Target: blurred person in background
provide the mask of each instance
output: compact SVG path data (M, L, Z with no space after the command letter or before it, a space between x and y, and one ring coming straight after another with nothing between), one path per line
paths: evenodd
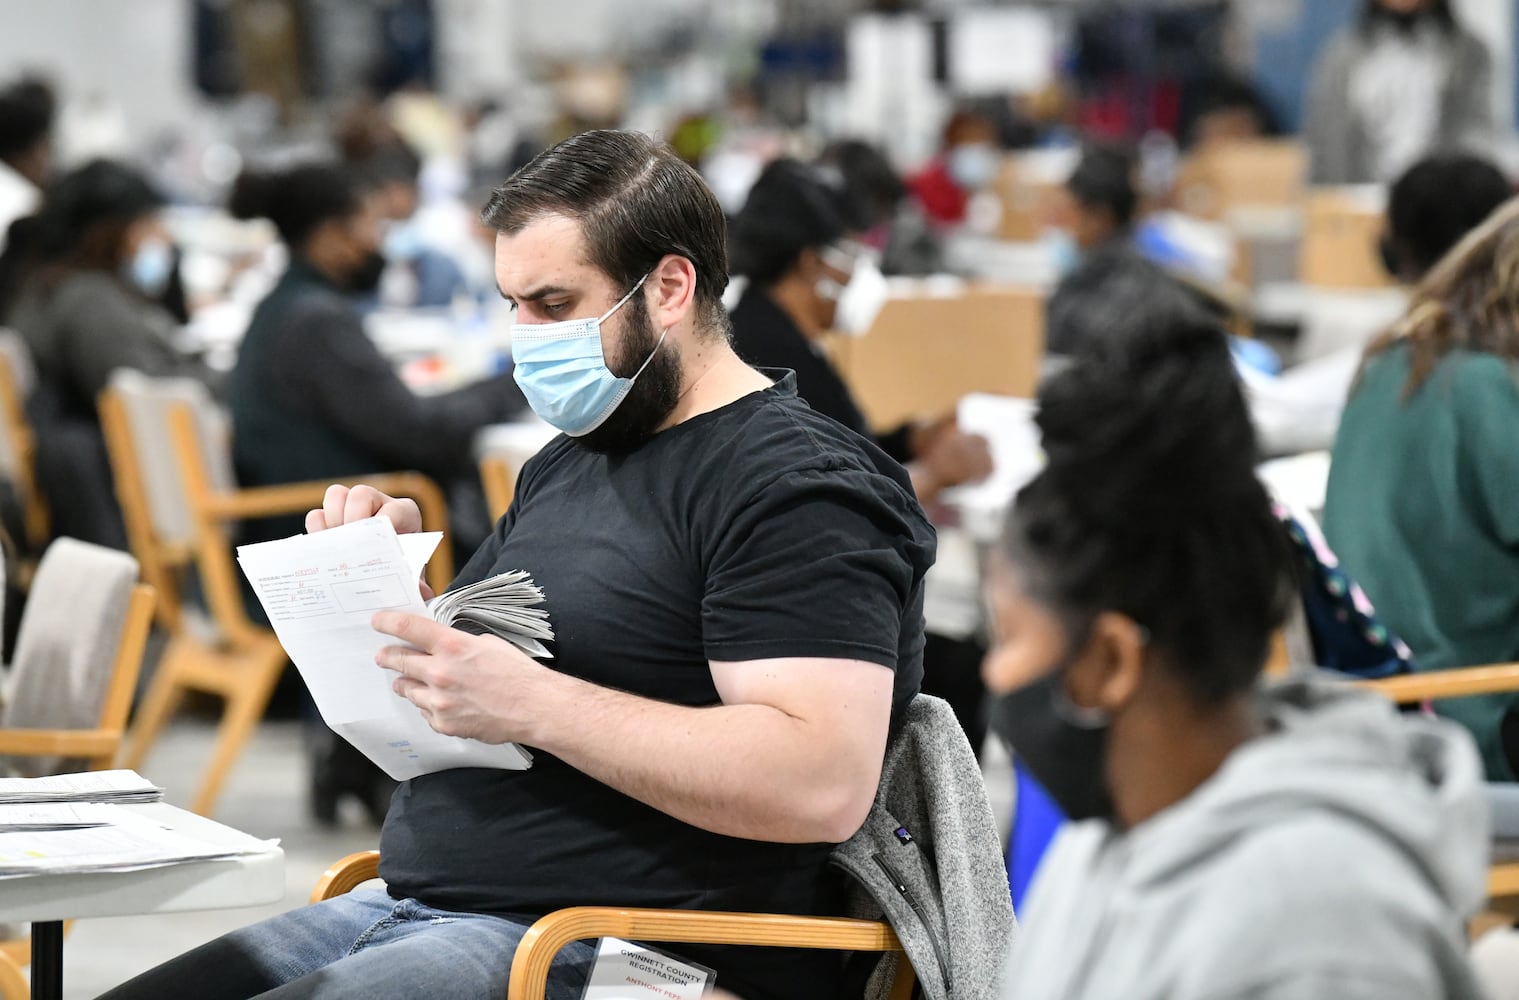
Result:
M971 196L988 188L996 181L1001 163L997 123L991 118L978 110L963 108L953 113L944 127L940 151L925 168L908 179L907 187L931 222L938 227L956 226L965 223Z
M1130 335L1105 339L1042 385L1038 420L1048 464L1014 501L986 588L995 626L984 677L993 693L992 727L1070 817L1034 882L1000 995L1010 1000L1287 1000L1310 997L1343 1000L1476 1000L1482 995L1465 960L1465 921L1482 903L1489 847L1478 760L1464 732L1438 720L1402 714L1378 695L1316 678L1260 689L1262 666L1293 594L1292 550L1255 471L1252 431L1224 333L1213 322L1162 309L1132 317Z
M249 487L348 478L375 472L416 469L437 481L450 498L450 544L467 554L489 531L471 445L480 428L522 414L526 403L510 374L497 375L445 395L417 396L405 385L365 332L354 298L373 294L383 271L380 200L349 173L329 163L309 163L274 172L244 172L232 192L230 209L237 218L268 218L289 250L290 264L274 289L257 307L239 350L229 387L238 480ZM321 727L313 727L310 805L315 821L334 823L339 798L354 795L377 822L383 818L394 783L348 744ZM304 530L303 518L296 515L247 523L242 541L253 542L291 536Z
M9 228L15 220L32 215L37 210L52 170L52 136L56 112L56 101L51 88L40 80L23 79L0 91L0 250L5 247Z
M819 164L839 172L847 198L850 227L859 232L861 242L879 255L881 272L888 275L921 275L943 271L943 256L938 241L930 230L925 215L916 201L908 197L907 187L880 149L860 140L842 140L829 145L819 157Z
M100 159L61 177L48 189L39 213L26 221L24 247L10 246L4 258L19 276L16 297L4 320L21 334L35 362L40 381L27 407L38 433L37 470L51 509L54 532L125 549L126 541L96 412L96 400L116 368L129 368L153 375L188 375L214 385L213 374L198 361L177 351L172 342L179 324L161 302L174 279L176 253L160 216L164 198L135 169Z
M1184 147L1189 149L1259 139L1279 135L1281 130L1278 118L1258 88L1246 78L1233 74L1221 74L1209 76L1190 87L1184 95L1180 130Z
M1103 335L1112 324L1104 316L1115 285L1147 286L1171 279L1156 265L1143 256L1134 243L1134 223L1140 200L1135 177L1136 161L1127 151L1114 146L1095 146L1087 149L1061 190L1051 218L1055 225L1046 235L1060 280L1046 307L1046 351L1053 355L1074 355L1085 348L1089 339Z
M1311 157L1311 181L1321 184L1351 184L1392 181L1419 158L1434 150L1489 149L1496 139L1497 123L1492 98L1493 59L1482 42L1458 23L1449 0L1367 0L1357 20L1328 43L1316 66L1308 98L1305 134Z
M1411 646L1419 670L1436 670L1519 660L1519 450L1514 447L1514 427L1519 424L1519 385L1514 376L1519 347L1519 203L1511 200L1442 259L1417 287L1404 318L1369 348L1343 414L1334 446L1324 513L1324 530L1347 570L1361 582L1387 623ZM1435 710L1462 723L1476 736L1490 780L1513 781L1519 771L1519 695L1499 694L1435 702Z
M1502 171L1488 159L1465 153L1437 153L1415 163L1396 180L1389 193L1384 229L1379 249L1386 272L1404 285L1415 285L1466 234L1477 227L1513 194L1513 187Z
M1465 154L1436 154L1413 165L1391 187L1379 248L1385 270L1401 284L1412 287L1465 236L1511 196L1512 186L1496 166L1481 158ZM1251 370L1242 370L1253 417L1264 453L1275 456L1332 448L1352 382L1361 365L1363 346L1352 345L1292 367L1275 377Z
M885 281L848 222L845 191L825 172L792 159L772 161L758 180L732 227L733 272L746 276L750 283L731 315L735 350L751 365L795 371L798 393L813 409L877 443L891 457L906 466L919 501L928 507L945 488L982 479L993 469L986 439L959 431L953 414L873 435L847 384L822 351L821 340L829 330L856 336L867 332L887 297ZM984 649L979 642L928 633L925 649L923 690L948 700L978 753L985 734L978 667ZM947 345L954 331L941 331Z
M378 203L383 222L382 251L389 265L379 289L379 302L384 305L408 308L437 308L450 305L456 296L469 290L462 268L431 239L420 209L419 179L422 171L422 160L400 139L374 152L355 167L364 175Z

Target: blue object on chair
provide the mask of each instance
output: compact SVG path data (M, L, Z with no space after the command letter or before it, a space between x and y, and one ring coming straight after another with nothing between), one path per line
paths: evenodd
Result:
M1015 800L1007 859L1009 885L1015 913L1021 913L1023 903L1035 873L1050 843L1065 820L1063 813L1039 783L1015 759L1014 766Z

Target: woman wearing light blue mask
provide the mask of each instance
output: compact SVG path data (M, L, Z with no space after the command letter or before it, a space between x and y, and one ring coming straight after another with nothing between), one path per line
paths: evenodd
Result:
M109 544L125 544L95 414L95 400L115 368L127 368L155 375L188 375L216 385L211 372L197 360L180 354L171 344L178 323L162 303L175 275L175 251L159 214L164 200L138 172L124 165L102 160L85 165L60 179L46 193L42 209L30 227L31 236L18 298L7 319L24 337L40 372L38 395L30 404L42 446L38 450L41 478L53 510L55 531Z

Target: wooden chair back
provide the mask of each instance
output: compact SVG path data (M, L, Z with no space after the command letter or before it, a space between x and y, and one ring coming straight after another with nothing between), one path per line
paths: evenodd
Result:
M137 582L138 566L130 555L64 537L54 542L42 557L18 634L9 695L0 717L0 754L8 757L8 769L27 775L49 774L78 768L99 769L111 767L120 749L150 627L154 597L152 587Z
M35 373L28 349L18 334L9 329L0 329L0 474L13 483L21 510L24 539L30 552L42 552L49 539L49 513L36 478L35 463L35 436L24 406L35 383Z

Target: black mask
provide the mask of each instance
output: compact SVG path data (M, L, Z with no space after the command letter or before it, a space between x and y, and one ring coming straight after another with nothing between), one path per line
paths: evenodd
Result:
M347 290L355 294L364 295L374 292L378 287L383 273L387 265L387 259L378 251L369 251L348 275L347 282Z
M1004 741L1015 758L1021 760L1064 813L1072 820L1098 818L1112 821L1115 813L1105 774L1109 724L1105 715L1073 705L1064 688L1066 665L1014 691L990 699L990 728Z

